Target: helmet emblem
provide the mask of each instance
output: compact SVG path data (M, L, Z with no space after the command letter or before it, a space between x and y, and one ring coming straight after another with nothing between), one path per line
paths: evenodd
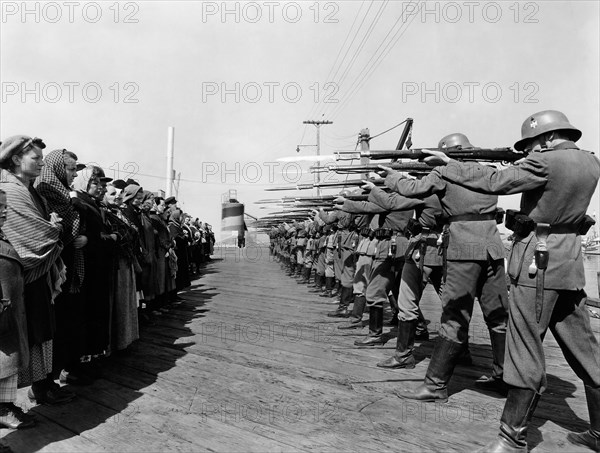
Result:
M531 118L530 125L531 128L534 129L537 127L537 121L533 118Z

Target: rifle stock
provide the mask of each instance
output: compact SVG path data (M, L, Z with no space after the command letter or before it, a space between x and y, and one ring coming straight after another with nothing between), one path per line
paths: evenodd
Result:
M504 148L423 148L404 150L373 150L365 151L360 153L361 157L367 157L374 160L391 159L421 159L431 156L423 152L424 149L429 150L439 151L444 153L453 159L469 161L508 162L514 162L525 157L526 153L515 151L510 148L506 147Z

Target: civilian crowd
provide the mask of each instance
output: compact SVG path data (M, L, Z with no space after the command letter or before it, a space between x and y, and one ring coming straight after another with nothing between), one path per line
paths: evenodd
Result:
M210 259L215 241L211 226L181 211L174 197L163 198L143 188L134 180L111 180L100 167L78 163L78 156L65 149L58 149L43 155L45 145L41 139L18 135L2 141L0 148L0 427L22 428L34 425L34 418L15 404L17 387L30 386L28 397L39 404L58 404L70 402L76 395L56 382L87 386L100 376L104 359L111 354L121 353L139 337L139 325L152 324L153 315L179 299L177 292L191 285L191 279L198 275L201 263Z

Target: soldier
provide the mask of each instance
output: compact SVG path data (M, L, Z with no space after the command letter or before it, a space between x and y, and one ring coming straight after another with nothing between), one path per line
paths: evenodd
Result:
M442 299L442 314L439 334L423 384L413 390L401 390L396 392L398 397L426 401L448 401L447 385L468 341L468 330L475 297L478 298L490 334L493 356L493 372L491 378L484 378L480 386L504 393L502 380L506 331L508 294L505 281L504 260L504 248L496 226L497 196L481 194L444 180L436 170L419 180L411 180L387 167L388 175L385 182L388 187L404 196L415 197L427 197L434 194L438 196L447 222L442 233L446 279ZM453 134L440 140L448 147L459 145L465 148L473 148L464 134Z
M356 236L353 237L353 242L348 245L353 252L355 263L355 269L352 281L352 287L354 303L351 315L351 322L338 327L338 329L354 329L363 327L362 319L366 303L366 289L368 285L372 265L376 252L376 246L378 241L373 237L373 232L369 226L369 216L365 215L355 216Z
M571 368L584 383L591 426L585 433L569 433L567 439L571 442L600 452L600 360L598 344L590 325L589 314L585 307L586 295L584 291L585 279L580 236L593 224L586 220L586 212L600 176L600 161L591 153L580 149L574 144L582 135L560 111L547 110L533 114L524 121L521 130L522 138L514 144L516 150L530 151L529 155L514 167L501 171L478 165L468 167L436 152L430 152L438 156L427 160L440 160L449 165L440 172L445 179L485 193L504 194L522 193L520 213L506 220L516 234L508 264L508 273L511 279L510 311L504 381L510 386L502 417L499 437L485 447L482 451L507 452L527 452L526 432L541 394L547 386L543 342L546 331L550 328Z
M373 234L377 240L376 251L369 278L369 283L366 289L366 301L369 308L369 335L364 339L355 341L355 346L368 347L385 344L386 340L383 335L383 318L384 302L389 301L388 295L394 285L399 283L398 279L404 263L404 255L408 242L405 236L405 229L408 222L413 215L414 207L422 204L422 200L405 198L404 204L394 211L389 211L370 201L351 201L340 197L336 199L336 203L343 202L343 205L335 205L336 209L358 214L367 213L378 215L377 220L378 227ZM373 200L372 192L369 196L369 200Z
M422 200L424 205L415 207L416 221L409 222L407 229L411 235L405 257L405 263L402 271L398 302L399 307L398 320L398 330L396 350L393 356L377 364L378 367L389 368L415 368L415 361L413 351L418 325L422 318L422 314L419 308L419 302L428 280L430 280L437 292L441 297L443 274L442 258L438 252L438 240L442 227L440 222L442 217L442 209L437 196L430 196ZM380 206L392 210L397 206L404 203L403 197L396 193L387 193L380 189L373 187L371 192ZM428 335L421 334L420 339L428 339ZM426 326L424 332L427 333Z
M328 214L322 208L319 213L320 218L327 224L337 223L338 229L335 243L334 260L334 271L339 279L341 287L340 294L340 301L337 309L327 314L330 317L337 317L344 318L349 317L351 313L348 309L354 298L353 283L355 268L355 261L353 245L357 234L354 231L355 224L353 215L340 211L333 211Z

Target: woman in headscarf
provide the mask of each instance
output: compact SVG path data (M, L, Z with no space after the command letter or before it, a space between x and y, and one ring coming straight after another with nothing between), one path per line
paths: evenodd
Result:
M119 209L122 199L118 189L109 184L104 199L104 217L105 225L111 233L117 236L116 250L111 268L110 294L111 318L110 352L125 350L131 343L139 338L138 316L134 262L135 258L134 247L138 240L136 231Z
M85 277L82 288L84 303L80 305L84 312L84 330L86 334L85 349L85 359L72 367L69 371L79 376L84 375L90 378L98 377L100 372L98 362L90 362L91 358L103 356L108 347L109 337L110 307L109 302L109 273L106 268L109 254L116 242L116 235L105 234L103 217L96 199L103 193L103 184L96 166L88 166L75 177L72 185L75 195L73 202L80 215L82 227L88 241L84 251Z
M44 164L42 150L46 147L41 139L21 135L8 138L0 146L0 188L6 192L8 208L7 218L2 230L19 256L24 270L24 291L30 359L28 367L20 372L19 381L23 385L33 382L28 394L29 398L43 404L56 404L70 401L75 395L61 388L52 378L52 341L55 330L55 323L53 301L56 286L62 283L60 275L60 254L62 250L60 235L62 229L60 217L55 212L50 212L43 197L35 189L32 183L39 175Z
M17 397L18 371L28 365L29 357L29 349L27 339L27 328L24 302L23 297L23 269L19 258L16 252L2 233L1 229L6 219L7 198L5 192L0 189L0 428L18 429L32 426L34 422L30 415L24 413L20 407L15 405Z
M44 166L34 184L37 190L45 199L51 211L56 212L62 219L63 228L61 238L64 246L61 257L66 267L67 280L62 284L62 291L55 301L56 331L53 343L54 367L55 372L62 370L60 374L61 381L71 384L86 384L92 382L85 378L69 371L73 364L78 364L80 358L84 353L83 347L85 339L83 305L81 290L85 273L83 248L87 243L87 239L80 231L81 225L79 213L74 207L70 195L70 187L77 174L77 155L64 149L50 151L44 158Z
M175 293L191 285L189 273L188 253L187 246L187 237L184 232L181 221L182 213L180 209L176 209L171 212L168 225L169 231L176 244L177 266L176 286Z
M156 280L157 284L156 291L158 306L160 308L166 304L167 290L167 279L169 251L172 245L170 235L167 224L164 220L161 215L165 207L164 203L160 197L155 197L149 212L148 216L156 232L157 239L156 246Z
M142 290L144 294L144 301L146 305L147 312L151 312L155 307L155 299L158 293L157 270L157 263L158 259L157 252L157 233L149 216L150 211L154 205L154 194L149 191L143 191L143 197L140 206L140 217L142 225L142 236L145 247L146 254L146 258L142 266Z
M136 184L128 184L123 191L123 199L124 207L121 212L135 229L137 233L137 242L134 246L135 255L136 281L136 286L138 302L138 310L141 310L142 301L145 296L143 293L143 276L142 274L143 268L150 260L144 240L144 228L141 216L140 208L144 197L144 192L142 187ZM139 316L139 321L149 323L148 316Z

